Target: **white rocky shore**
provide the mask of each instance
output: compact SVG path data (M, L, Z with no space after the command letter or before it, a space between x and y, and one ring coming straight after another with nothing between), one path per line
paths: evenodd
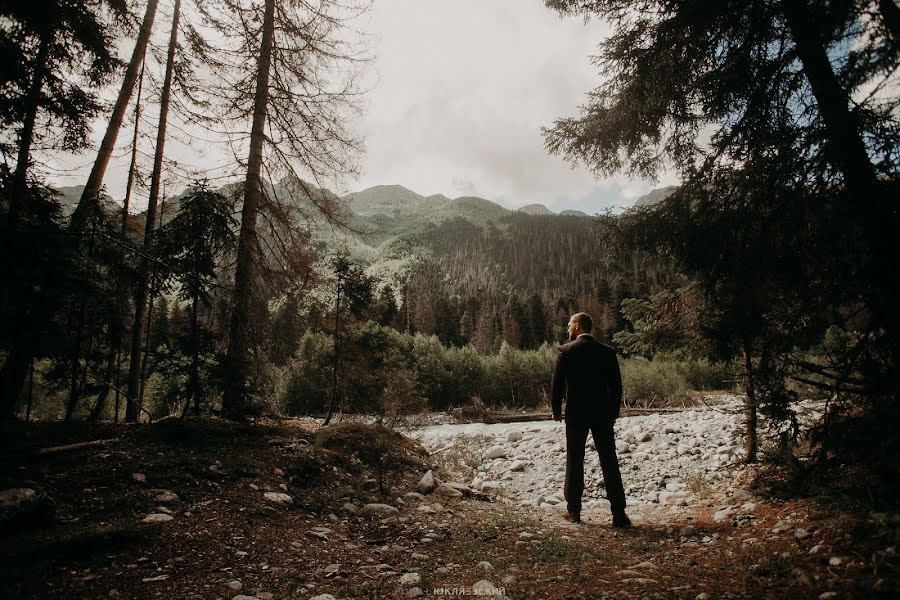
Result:
M740 464L743 453L743 399L735 395L716 398L716 404L678 412L622 417L616 423L616 443L630 514L667 512L676 514L696 508L698 504L722 497L742 468ZM414 429L408 434L420 441L450 476L476 490L495 494L524 505L555 510L564 508L562 489L565 471L565 424L549 421L527 423L438 425ZM590 435L586 445L584 515L606 518L609 514L598 457ZM820 417L821 405L810 402L799 405L801 420L807 423ZM761 439L775 434L762 419Z

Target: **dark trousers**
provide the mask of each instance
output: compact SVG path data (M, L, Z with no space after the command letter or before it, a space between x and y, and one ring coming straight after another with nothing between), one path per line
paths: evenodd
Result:
M622 479L616 453L613 426L613 421L596 423L592 425L576 423L566 421L566 435L567 447L564 495L569 513L580 513L582 496L584 487L584 469L585 447L588 431L592 433L595 445L599 455L607 495L613 514L624 511L626 502Z

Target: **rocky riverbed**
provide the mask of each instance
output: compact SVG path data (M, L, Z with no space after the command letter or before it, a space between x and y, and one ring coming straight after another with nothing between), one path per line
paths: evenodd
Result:
M719 499L731 490L734 481L746 468L740 464L744 452L743 403L739 396L717 396L709 405L677 412L623 417L615 423L616 443L630 514L635 516L684 513L703 503ZM524 505L551 510L564 510L562 491L565 469L565 424L549 421L527 423L436 425L414 429L408 433L423 444L449 476L477 491L487 492ZM588 519L595 515L606 519L609 513L598 456L590 435L586 445L584 517ZM821 404L813 402L799 404L800 421L810 424L821 416ZM778 434L773 425L761 420L761 439L766 440Z

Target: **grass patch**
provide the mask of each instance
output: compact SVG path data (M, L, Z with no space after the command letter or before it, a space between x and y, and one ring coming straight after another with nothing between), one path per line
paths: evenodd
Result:
M597 560L601 556L595 551L591 550L580 544L569 541L556 537L548 537L535 546L533 550L533 558L535 562L546 563L560 562L568 564L582 562L586 560Z

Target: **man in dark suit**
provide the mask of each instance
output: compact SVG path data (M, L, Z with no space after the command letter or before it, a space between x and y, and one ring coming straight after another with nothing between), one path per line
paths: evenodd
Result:
M619 415L622 402L622 384L620 371L614 349L598 341L591 335L592 319L587 313L578 313L572 316L568 324L569 342L560 346L552 381L552 403L553 419L563 421L562 409L563 395L566 399L565 423L567 448L564 491L568 512L565 518L576 523L580 522L582 496L584 485L584 459L587 434L591 432L599 455L607 496L611 506L614 527L629 527L631 523L625 512L626 502L615 446L613 425Z

